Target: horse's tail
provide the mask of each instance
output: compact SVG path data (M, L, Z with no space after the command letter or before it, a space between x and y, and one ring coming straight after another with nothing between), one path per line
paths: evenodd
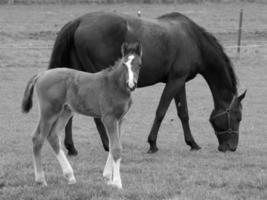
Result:
M74 34L80 23L80 22L79 18L75 20L70 22L64 25L62 29L59 32L55 41L48 69L50 69L60 67L69 67L70 65L70 53L72 48L74 44Z
M22 108L22 112L24 113L28 113L30 110L32 106L32 98L35 84L39 77L39 74L34 75L30 80L29 80L25 89L23 98L21 108Z

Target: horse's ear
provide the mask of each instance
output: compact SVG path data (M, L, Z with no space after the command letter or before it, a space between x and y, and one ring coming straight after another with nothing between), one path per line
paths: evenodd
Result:
M246 95L247 90L245 90L238 98L239 102L241 102L244 98Z
M124 42L121 47L121 52L122 56L125 56L127 54L128 44L127 42Z
M140 56L142 56L142 46L140 42L137 42L136 47L137 54Z

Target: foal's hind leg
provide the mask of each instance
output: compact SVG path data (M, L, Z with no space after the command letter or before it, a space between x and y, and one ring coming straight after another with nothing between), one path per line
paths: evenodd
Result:
M58 133L59 134L62 130L63 131L68 121L71 117L72 115L71 111L67 108L64 108L64 110L62 112L59 116L53 127L53 128L50 134L47 138L56 155L56 157L60 164L64 175L68 181L69 184L73 184L76 183L76 180L74 176L73 170L68 160L67 159L65 154L61 147L61 144Z
M47 185L45 178L44 173L42 166L41 155L41 150L43 146L45 140L51 129L53 123L52 122L47 120L43 117L41 116L38 124L36 129L33 134L32 140L33 144L33 160L35 176L35 181L43 185Z
M177 110L178 115L182 123L184 134L186 144L190 146L191 148L191 150L199 150L200 148L198 144L195 141L191 133L190 127L189 124L189 118L187 105L186 92L185 87L184 87L181 92L180 94L175 96L175 103Z

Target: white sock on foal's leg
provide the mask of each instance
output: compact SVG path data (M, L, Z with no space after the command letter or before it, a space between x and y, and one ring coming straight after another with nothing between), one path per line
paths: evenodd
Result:
M121 159L119 159L116 161L113 160L113 176L112 185L113 185L119 188L120 189L122 189L122 186L120 172L120 165Z
M56 155L57 159L58 160L60 164L64 175L67 179L69 184L75 184L76 182L76 180L74 176L73 170L70 164L65 155L64 151L61 149L60 149L58 154Z
M37 163L35 162L37 162L34 156L33 161L34 168L35 178L35 182L44 186L47 186L47 181L46 183L44 172L42 168L38 170L37 167ZM39 162L41 162L40 160Z
M108 179L108 182L111 182L112 180L113 173L112 175L113 169L113 161L111 153L109 153L108 156L105 167L104 166L103 177L104 177Z

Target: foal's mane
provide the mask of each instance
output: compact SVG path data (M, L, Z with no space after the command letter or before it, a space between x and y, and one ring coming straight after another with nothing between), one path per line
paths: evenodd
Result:
M123 63L122 62L123 57L120 57L120 58L116 60L114 64L109 66L109 67L103 69L100 71L106 72L110 72L114 70Z
M182 14L176 12L172 12L158 17L159 20L170 20L175 21L173 20L179 21L190 35L193 40L195 40L201 53L204 64L212 71L216 74L220 76L220 80L218 82L219 85L227 85L235 95L237 92L237 78L231 61L225 52L222 46L216 38L202 27L198 25L190 19ZM224 73L228 78L221 77Z
M121 54L121 57L117 59L113 65L109 66L109 67L102 70L103 71L109 72L115 69L122 64L122 62L123 58L130 54L136 54L136 48L135 50L136 46L135 48L132 44L128 44L127 55L123 56Z

